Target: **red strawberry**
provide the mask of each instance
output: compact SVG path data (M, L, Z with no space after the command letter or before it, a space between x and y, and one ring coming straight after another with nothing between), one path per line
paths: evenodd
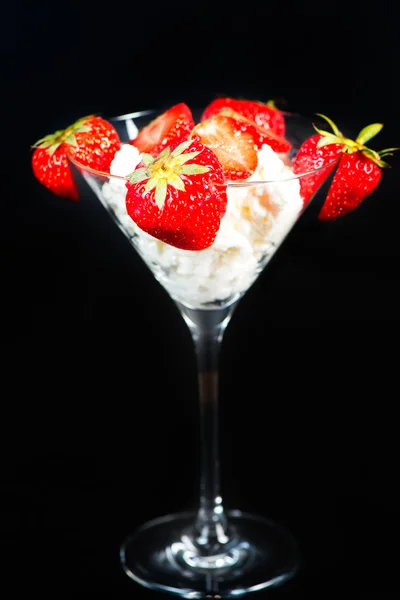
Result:
M338 143L333 143L326 146L319 147L319 143L322 137L320 134L314 134L303 142L293 162L293 172L296 174L302 174L312 172L310 175L305 175L300 178L300 191L304 204L307 204L322 183L328 176L335 167L342 153L343 145Z
M207 120L201 122L192 129L191 137L199 139L200 142L210 148L217 156L223 168L225 176L228 180L246 179L253 174L257 166L258 162L256 147L253 135L247 131L243 131L240 123L233 117L217 113Z
M65 146L62 144L51 154L47 148L37 147L32 156L32 165L33 173L40 183L49 189L55 194L75 201L79 200L79 195L77 186L73 177L70 165L65 152Z
M88 116L82 118L67 128L46 136L34 144L35 149L32 156L32 166L34 174L40 183L57 195L74 200L79 200L78 190L72 174L67 155L71 156L83 165L104 172L109 172L110 165L116 152L121 146L118 134L112 125L101 117L93 116Z
M279 136L283 137L285 133L285 121L282 112L274 106L274 102L262 103L262 102L226 97L228 98L218 98L212 101L205 109L200 120L206 120L224 108L230 108L236 112L253 121L259 126L273 131Z
M331 220L345 215L355 209L365 198L375 190L381 180L383 163L379 160L379 165L362 151L357 151L351 154L343 153L339 165L334 177L325 201L319 215L319 220Z
M255 122L249 119L229 108L225 108L220 111L220 114L233 117L237 121L240 126L241 131L250 133L252 136L255 144L258 149L260 149L264 143L268 145L277 153L288 153L292 146L291 143L283 137L279 136L271 129L266 129L257 125Z
M157 117L147 125L140 130L136 138L135 138L128 143L137 147L140 152L150 153L156 156L165 148L171 145L180 143L187 140L194 126L194 120L190 109L185 103L180 103L173 106Z
M127 184L126 209L133 221L144 231L170 245L187 250L202 250L210 246L214 241L219 229L221 220L226 210L227 201L226 186L223 171L216 155L208 148L196 140L191 140L164 149L158 157L147 154L142 154L142 161L131 175Z
M382 168L389 166L382 160L383 156L389 155L397 148L391 148L377 152L364 145L382 129L383 125L378 123L363 128L355 140L344 137L335 124L327 117L319 115L327 120L334 133L321 130L315 127L317 134L312 136L303 143L294 161L294 172L298 174L328 165L326 169L322 169L308 176L300 178L301 194L306 204L323 181L337 165L337 168L318 218L322 220L332 220L345 215L352 211L369 195L375 190L381 180Z

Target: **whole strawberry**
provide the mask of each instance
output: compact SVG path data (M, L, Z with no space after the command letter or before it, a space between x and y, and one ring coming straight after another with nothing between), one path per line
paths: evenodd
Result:
M121 145L117 131L109 122L98 116L88 116L80 119L66 129L57 131L44 137L33 145L32 165L33 173L40 183L49 189L55 194L73 200L79 200L78 189L71 170L67 155L73 157L81 164L99 171L108 172L116 151L120 149Z
M300 188L304 203L307 203L328 175L336 168L335 172L324 203L318 217L321 220L332 220L345 215L354 210L369 195L377 188L382 176L382 169L389 166L382 158L390 154L398 148L390 148L377 152L364 145L382 130L383 125L379 123L369 125L362 129L355 140L351 140L343 135L333 121L324 115L319 115L331 125L332 132L325 131L315 127L317 133L306 140L302 145L294 160L293 169L295 174L300 174L319 169L313 173L300 178Z
M209 247L214 241L219 229L221 220L226 211L227 199L223 170L216 155L208 148L196 140L190 140L164 149L157 158L149 154L142 154L142 160L127 181L126 209L131 218L142 230L168 244L181 249L197 251Z

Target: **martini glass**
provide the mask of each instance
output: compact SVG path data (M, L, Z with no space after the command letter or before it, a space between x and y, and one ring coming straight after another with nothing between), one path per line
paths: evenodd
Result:
M266 266L304 212L318 212L323 198L322 189L331 178L333 164L317 169L321 187L304 209L300 196L300 182L316 176L316 171L294 175L287 163L278 174L270 175L267 168L250 181L227 183L228 210L221 223L220 233L211 247L200 252L180 250L166 244L141 231L127 214L125 204L127 173L116 175L101 172L85 167L69 156L80 185L89 186L120 229L176 304L192 335L197 361L201 443L200 488L198 504L192 512L182 512L159 517L143 525L123 542L120 553L121 563L126 574L141 585L187 598L219 597L232 598L282 584L295 575L299 566L299 549L291 533L269 519L237 510L226 510L221 496L218 439L218 402L219 356L223 336L238 303ZM123 144L135 137L139 129L155 118L161 111L142 111L109 119L117 130ZM295 155L302 142L315 132L312 120L290 113L285 115L287 139L292 143L291 159ZM243 222L241 227L237 220L239 210Z

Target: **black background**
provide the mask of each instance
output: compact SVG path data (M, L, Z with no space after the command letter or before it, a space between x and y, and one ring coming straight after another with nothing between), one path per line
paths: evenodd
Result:
M90 112L112 115L184 101L198 107L221 94L261 99L284 98L290 108L306 114L321 112L355 131L376 120L386 124L373 146L377 149L400 144L396 82L400 57L395 3L382 2L371 11L359 2L250 3L187 2L128 4L115 1L108 7L70 1L58 4L21 2L5 9L3 27L3 162L1 234L2 330L2 377L0 541L4 553L2 581L9 578L16 591L27 588L44 593L81 591L95 596L162 598L137 586L122 573L118 558L119 545L127 534L144 520L194 505L197 492L197 419L194 357L189 334L174 305L90 194L77 204L54 197L34 180L30 168L30 143ZM255 597L283 596L297 598L346 592L391 599L397 589L399 518L396 403L398 398L399 280L399 159L395 156L377 191L353 214L333 224L301 222L237 309L225 336L221 365L223 488L227 506L251 510L289 525L303 548L303 570L295 581L274 593L258 593Z

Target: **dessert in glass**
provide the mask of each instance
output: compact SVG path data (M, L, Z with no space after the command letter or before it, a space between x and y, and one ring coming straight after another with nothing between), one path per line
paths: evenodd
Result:
M54 193L76 200L90 188L162 286L176 304L191 333L197 358L201 440L200 488L198 505L192 511L158 516L135 531L123 542L120 555L123 568L132 579L146 587L188 598L237 597L284 583L298 571L299 549L290 532L265 517L226 508L221 497L218 443L218 365L221 342L236 305L262 272L306 208L317 205L318 219L337 218L352 210L378 185L384 157L391 149L377 153L364 145L380 130L377 124L364 128L355 141L346 138L330 119L320 117L319 122L328 122L332 131L325 131L313 120L278 110L274 105L221 97L195 113L184 103L159 111L141 111L106 120L88 116L67 129L38 141L32 163L35 176ZM362 190L358 180L353 186L348 163L355 160L364 179Z

